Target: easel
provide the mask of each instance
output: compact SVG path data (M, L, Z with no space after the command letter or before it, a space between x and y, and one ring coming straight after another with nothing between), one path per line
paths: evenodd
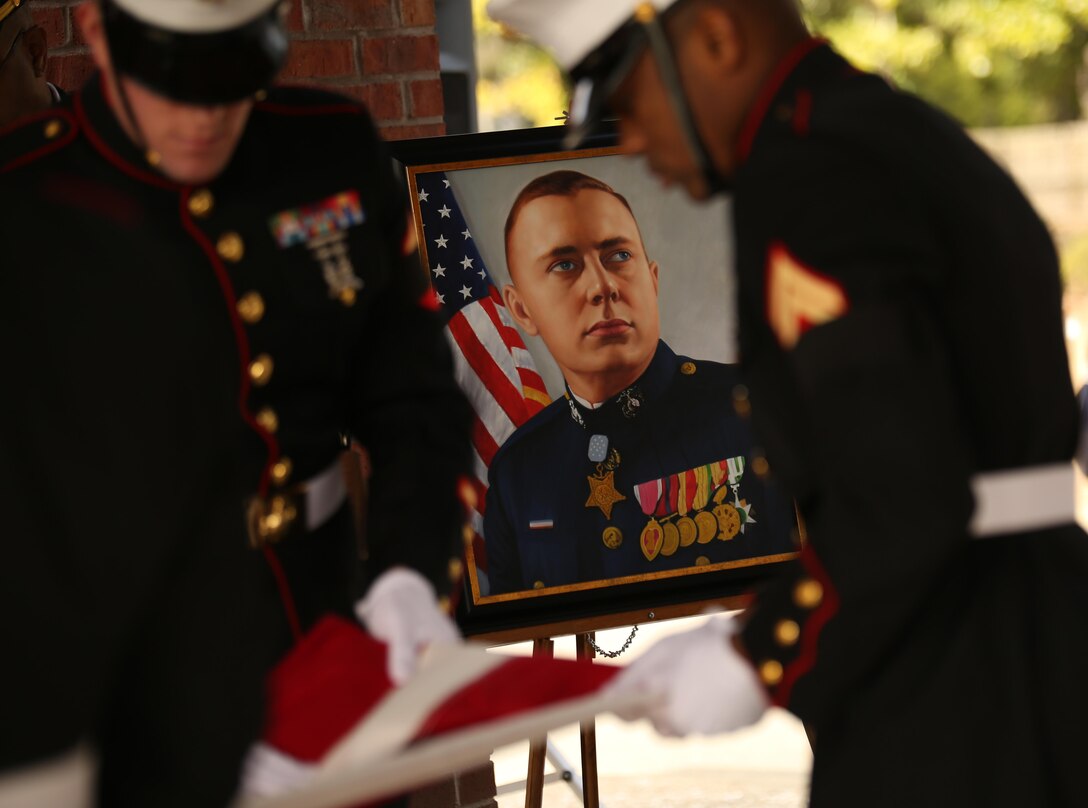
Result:
M580 723L583 805L587 808L599 808L599 798L595 728L595 721L591 718ZM544 768L548 753L546 736L531 741L526 784L526 808L541 808L545 781ZM591 643L593 636L592 632L575 634L577 660L594 659L594 651ZM534 640L533 657L552 657L554 649L554 641L550 638L539 638Z

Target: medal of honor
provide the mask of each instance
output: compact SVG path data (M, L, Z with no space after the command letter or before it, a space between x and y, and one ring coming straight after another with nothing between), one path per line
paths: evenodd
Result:
M643 530L640 536L640 546L643 554L647 561L652 562L658 555L661 551L663 544L663 529L656 519L651 518Z
M602 534L602 542L609 550L616 550L621 546L623 539L622 532L614 526L606 527Z
M615 486L614 473L621 460L618 450L611 449L605 462L598 464L596 474L586 477L590 487L590 494L584 506L588 508L596 507L600 509L606 519L610 520L613 507L616 503L628 499L623 495L619 493Z

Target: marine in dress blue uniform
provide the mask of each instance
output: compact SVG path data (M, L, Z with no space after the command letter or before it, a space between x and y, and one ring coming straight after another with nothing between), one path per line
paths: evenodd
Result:
M592 410L568 392L524 424L504 444L490 466L488 498L484 526L491 594L638 576L658 577L671 571L698 566L728 567L733 562L751 559L781 560L798 549L798 534L791 504L765 482L766 461L754 448L748 423L735 410L744 407L737 367L676 355L662 340L647 371L632 386Z
M650 686L666 696L650 713L663 731L681 733L732 730L757 719L767 701L789 708L815 730L812 806L1064 806L1082 803L1088 658L1080 627L1088 620L1088 539L1074 521L1072 456L1079 431L1062 330L1061 287L1057 255L1046 228L1012 180L946 115L849 64L827 44L808 37L795 4L785 0L608 2L589 15L577 2L543 15L521 0L495 0L502 20L541 35L575 72L579 87L574 118L588 124L609 101L625 119L620 134L697 197L731 189L739 284L740 344L755 430L777 478L796 498L809 538L800 558L764 589L742 619L661 643L629 669L629 687ZM662 145L675 136L687 158L669 161ZM721 666L721 679L706 676L707 659Z
M15 287L6 303L27 311L12 321L37 327L27 345L30 375L67 346L58 375L93 403L64 417L88 419L121 441L99 475L70 481L89 493L63 500L53 520L100 519L70 557L91 556L94 586L68 586L68 592L44 572L36 591L49 607L18 636L63 624L59 603L78 601L67 613L84 636L78 643L43 645L43 676L28 665L5 666L5 716L0 767L21 763L58 742L86 740L101 754L100 799L108 805L223 805L236 790L241 756L260 728L261 676L323 612L349 613L370 582L392 567L414 569L441 596L461 574L463 503L459 479L468 466L468 417L423 271L417 266L403 189L365 108L342 97L307 90L266 88L287 53L279 4L262 0L216 3L104 3L101 9L115 69L168 99L213 107L256 97L244 131L225 169L203 183L185 184L160 171L162 157L122 125L102 74L51 110L30 118L0 139L0 240L12 246L4 259L4 278ZM340 468L346 435L367 447L371 465L365 545L356 534ZM50 528L28 501L14 511L28 539ZM70 585L65 552L41 545L62 562L53 577ZM170 473L146 459L160 443ZM186 15L198 30L179 35L170 28ZM71 693L46 712L50 688ZM60 453L53 475L67 468ZM136 410L125 429L116 422Z

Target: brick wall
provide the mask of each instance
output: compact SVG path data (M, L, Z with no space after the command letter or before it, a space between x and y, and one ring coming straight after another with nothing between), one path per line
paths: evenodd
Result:
M435 27L434 0L293 0L289 20L293 48L283 78L287 82L317 85L361 99L369 106L387 138L396 139L444 134L442 89L439 77L439 50ZM82 0L34 0L32 10L47 32L51 46L49 79L66 90L78 88L93 69L70 12Z

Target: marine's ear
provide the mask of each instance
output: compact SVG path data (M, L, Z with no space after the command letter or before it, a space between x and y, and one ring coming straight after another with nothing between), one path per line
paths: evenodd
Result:
M527 334L534 337L539 335L539 330L529 310L520 294L513 284L506 284L502 291L503 300L509 312L519 327Z

